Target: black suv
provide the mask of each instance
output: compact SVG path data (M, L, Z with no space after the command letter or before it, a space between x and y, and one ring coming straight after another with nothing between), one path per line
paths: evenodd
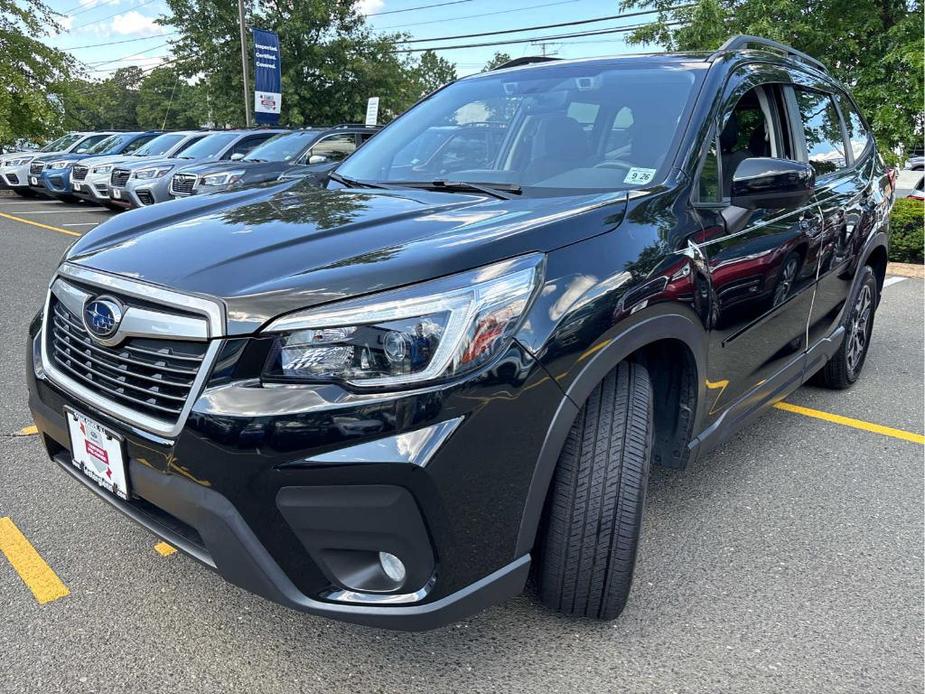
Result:
M809 378L836 389L851 386L863 367L886 265L888 215L894 194L869 129L848 94L815 59L768 40L738 36L715 53L643 56L522 64L459 80L429 96L386 128L333 172L325 190L296 182L189 198L123 215L97 227L72 246L52 279L45 307L31 327L29 383L31 411L51 457L76 480L135 520L240 586L295 609L356 622L402 629L434 628L521 592L532 568L543 603L569 614L611 619L623 610L630 588L650 463L682 469ZM436 132L435 144L420 152L420 138Z

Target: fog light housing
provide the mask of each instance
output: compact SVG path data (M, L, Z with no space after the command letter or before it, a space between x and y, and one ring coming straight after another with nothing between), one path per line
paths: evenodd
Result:
M388 578L393 581L398 585L403 584L406 577L406 569L402 561L394 555L387 552L379 552L379 560L381 568Z

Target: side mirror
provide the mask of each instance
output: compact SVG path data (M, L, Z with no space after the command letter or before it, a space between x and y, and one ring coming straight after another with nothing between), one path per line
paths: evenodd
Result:
M236 161L240 160L244 158L244 153L238 152L231 154L230 160L232 161Z
M731 205L747 209L765 208L770 209L795 209L804 206L813 193L815 182L815 173L812 167L807 163L775 158L754 157L743 160L735 170L732 181L731 192Z
M311 155L308 160L308 165L314 165L323 163L327 161L327 157L320 155Z

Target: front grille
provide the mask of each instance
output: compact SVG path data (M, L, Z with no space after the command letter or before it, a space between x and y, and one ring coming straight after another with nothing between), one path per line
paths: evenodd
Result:
M81 181L85 179L89 171L89 167L82 165L75 165L72 170L72 175L73 179Z
M145 206L154 204L154 199L152 193L148 190L136 190L136 194L141 204Z
M30 166L30 175L40 175L44 169L46 163L42 162L33 162Z
M131 172L125 169L115 168L112 172L110 178L110 184L115 187L124 187L129 178Z
M172 178L170 188L171 193L175 195L191 195L197 179L196 175L177 173Z
M49 356L63 373L104 398L148 416L173 423L177 421L190 394L208 347L202 342L130 337L115 347L104 347L89 336L81 321L52 294L49 307L47 346Z

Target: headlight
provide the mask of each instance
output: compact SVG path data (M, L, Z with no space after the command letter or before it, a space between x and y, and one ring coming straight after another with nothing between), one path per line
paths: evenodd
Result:
M245 171L241 170L239 171L235 171L209 175L205 175L200 179L199 186L203 186L207 187L214 186L220 186L229 185L238 181L244 175Z
M481 367L506 350L541 280L543 255L535 254L442 279L423 283L413 287L290 314L273 321L264 332L277 335L264 370L264 378L272 381L305 382L341 381L358 386L402 386L455 377Z
M27 164L32 161L32 157L26 157L20 159L14 160L10 160L6 165L13 166L19 166Z
M133 178L138 179L150 179L159 178L165 175L175 167L171 164L170 166L156 167L149 168L138 170L133 174Z
M109 173L112 168L112 164L107 164L92 168L92 174L102 174Z
M67 161L55 161L57 162L52 162L48 164L47 169L54 170L58 170L63 169L69 166L71 162Z

